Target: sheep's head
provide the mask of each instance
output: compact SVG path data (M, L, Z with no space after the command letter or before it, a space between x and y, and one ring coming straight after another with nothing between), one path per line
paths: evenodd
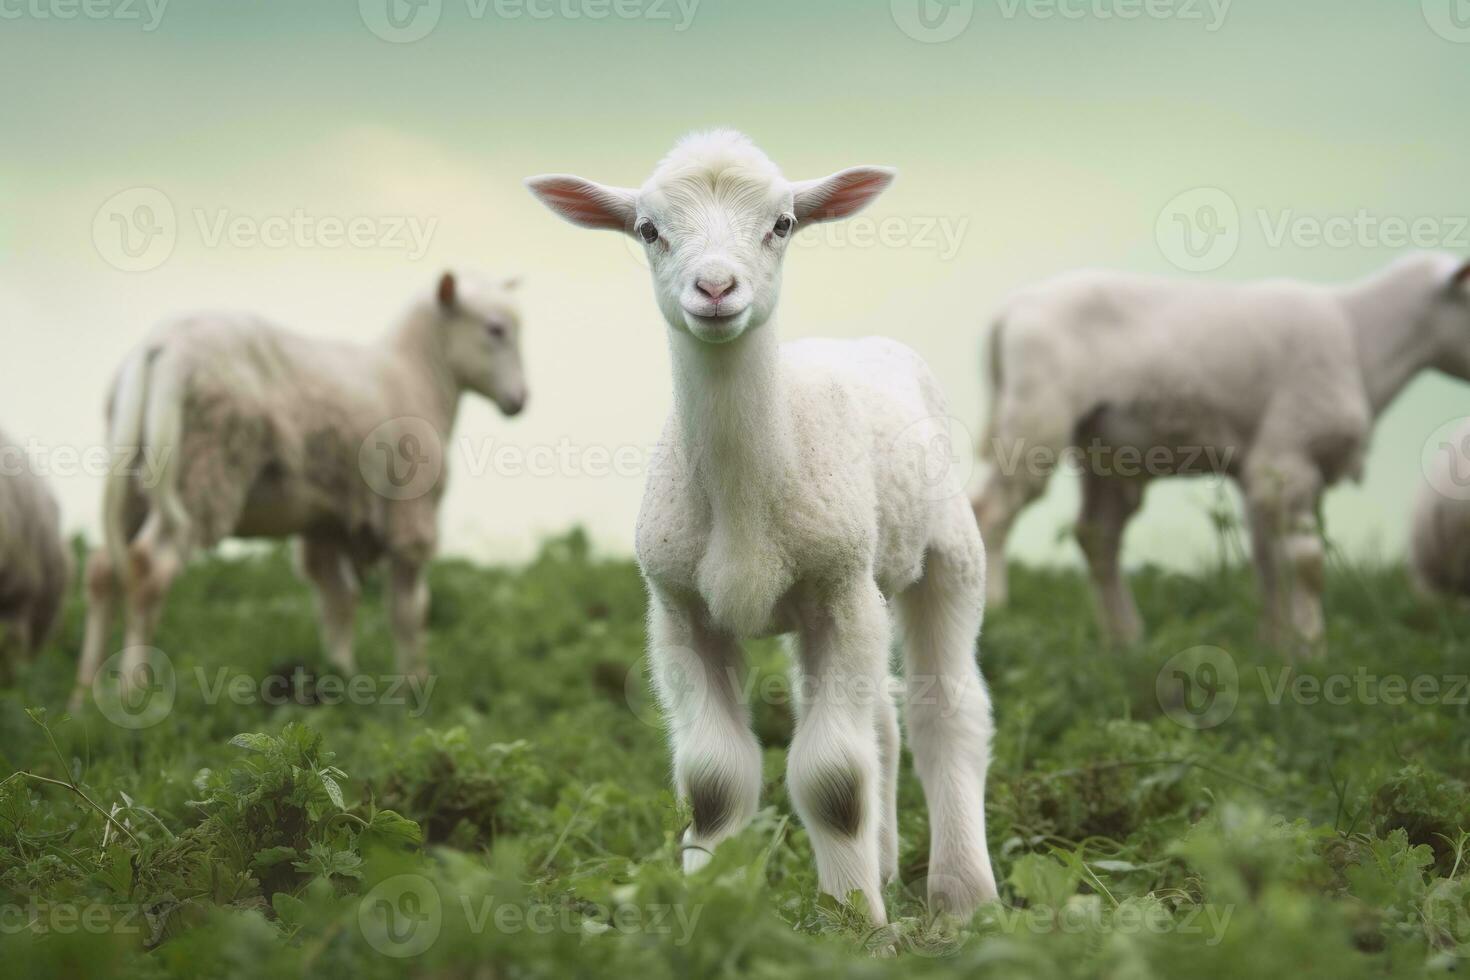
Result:
M611 187L569 175L548 175L527 179L531 191L554 212L582 227L617 230L634 237L647 251L659 306L670 326L709 343L724 343L766 323L779 298L782 262L791 237L802 224L841 219L860 211L893 181L894 170L875 167L855 167L817 180L790 182L748 138L730 130L686 136L638 190Z
M1451 375L1470 381L1470 262L1449 254L1430 254L1424 258L1434 295L1425 326L1432 334L1440 355L1435 367Z
M513 296L518 280L464 280L447 271L440 279L435 300L441 320L442 341L448 365L459 385L493 400L505 415L514 416L524 408L528 395L520 349L520 316Z

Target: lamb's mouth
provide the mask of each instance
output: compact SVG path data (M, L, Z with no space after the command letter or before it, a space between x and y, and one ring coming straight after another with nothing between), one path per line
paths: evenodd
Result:
M724 343L735 339L743 333L750 320L750 310L748 306L738 312L730 314L711 316L700 315L685 309L683 313L686 325L693 336L702 341L709 343Z

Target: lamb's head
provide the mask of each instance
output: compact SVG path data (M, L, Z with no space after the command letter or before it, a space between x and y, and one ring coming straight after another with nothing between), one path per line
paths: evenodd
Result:
M860 211L891 183L895 171L882 167L856 167L816 180L790 182L761 150L740 133L724 130L684 137L639 190L611 187L566 174L532 177L526 182L534 194L554 212L582 227L617 230L634 237L647 251L659 307L670 326L711 344L730 341L770 320L780 293L782 261L792 236L803 224L841 219Z
M458 385L489 398L508 416L517 415L524 407L528 396L520 348L520 315L513 295L518 280L469 280L447 272L439 280L436 299L441 339L447 363Z
M1470 380L1470 262L1443 255L1439 264L1440 272L1435 281L1435 301L1430 311L1428 326L1433 331L1442 354L1438 369L1461 379Z

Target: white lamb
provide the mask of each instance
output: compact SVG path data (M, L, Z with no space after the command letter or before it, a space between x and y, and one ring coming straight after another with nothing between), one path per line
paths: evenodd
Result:
M422 634L428 603L426 569L438 543L437 512L445 484L448 440L463 391L473 391L495 401L506 415L517 415L528 398L520 354L520 319L511 281L463 283L448 273L381 343L370 346L322 341L281 330L252 317L204 316L166 325L125 360L109 400L109 440L116 449L163 462L160 467L133 466L109 480L104 501L105 548L93 553L87 572L89 611L76 697L90 687L101 661L116 603L126 597L126 651L121 676L126 684L144 661L168 589L190 555L227 537L266 538L298 537L298 566L316 589L328 658L345 673L354 672L353 627L361 569L386 557L389 614L401 671L423 673Z
M1077 536L1089 563L1095 596L1106 631L1122 643L1138 640L1143 626L1118 564L1124 531L1152 477L1214 471L1240 481L1247 502L1268 638L1295 651L1321 651L1324 551L1318 517L1322 492L1344 477L1359 478L1373 422L1414 376L1431 368L1470 379L1470 264L1452 255L1419 253L1363 281L1335 288L1282 280L1245 285L1174 281L1093 271L1073 274L1023 291L1008 302L998 316L990 342L993 398L989 432L980 446L994 467L974 507L988 546L1003 557L1008 530L1023 508L1042 494L1053 468L1044 463L1071 449L1082 462L1083 505ZM990 570L990 603L1006 601L1004 557Z
M648 480L636 537L637 555L650 592L650 656L671 732L677 793L692 805L693 820L684 837L684 869L698 870L719 841L737 832L758 809L762 756L739 691L740 638L795 632L800 650L794 668L798 720L787 764L791 797L813 841L821 889L842 899L859 890L877 922L886 920L880 886L897 874L896 780L900 752L896 712L887 687L891 598L904 628L909 694L906 726L931 813L930 902L962 915L997 894L985 837L984 790L992 727L989 699L975 657L984 599L984 548L958 482L938 493L929 481L927 452L944 436L945 403L933 377L914 351L886 339L778 343L773 321L786 248L800 224L846 218L872 201L894 178L891 170L861 166L818 180L791 183L745 136L722 130L684 138L638 191L560 175L531 178L527 184L549 208L578 225L630 233L646 247L673 361L674 408L663 438L663 458Z
M1411 571L1421 591L1470 599L1470 421L1459 427L1448 440L1437 447L1414 511L1410 547Z
M0 432L0 678L8 674L18 658L30 655L47 643L57 623L71 576L71 556L61 536L59 507L47 484L37 474L25 448Z

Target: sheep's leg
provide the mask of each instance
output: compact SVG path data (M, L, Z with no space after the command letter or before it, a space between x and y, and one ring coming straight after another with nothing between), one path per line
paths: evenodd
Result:
M1261 580L1265 631L1268 641L1289 653L1316 657L1324 652L1325 624L1321 600L1325 584L1325 551L1318 516L1321 487L1319 472L1310 463L1287 459L1255 466L1247 480L1255 560Z
M425 563L396 556L391 558L387 585L390 622L397 652L398 670L405 675L427 676L427 667L424 657L424 632L430 600Z
M894 703L889 678L885 672L883 689L879 693L875 710L875 727L878 738L880 777L879 790L881 808L881 822L879 836L879 859L881 880L885 883L898 879L898 820L897 801L899 769L901 753L901 739L897 709Z
M86 570L87 614L83 644L75 686L69 704L69 711L78 711L90 690L103 658L121 596L120 584L110 555L100 547L89 557Z
M994 900L998 894L987 845L984 803L993 727L989 694L978 666L975 646L983 612L981 558L958 558L933 548L922 579L897 598L903 634L909 695L905 715L910 747L929 810L931 830L928 898L932 911L967 916L981 903Z
M972 505L989 560L987 576L987 604L992 608L1004 607L1009 598L1006 544L1014 522L1028 506L1043 495L1067 442L1055 419L1003 424L997 432L1034 431L1051 433L1035 440L1019 436L997 435L988 447L981 448L992 457L992 467Z
M682 867L689 874L709 864L715 845L743 829L758 807L761 782L761 751L749 722L748 709L740 697L739 677L743 659L739 644L730 636L710 628L696 609L655 591L651 604L649 657L654 683L664 710L672 744L676 794L692 807L692 821L682 837Z
M1105 632L1113 642L1125 646L1136 644L1143 638L1143 624L1120 564L1120 554L1126 525L1142 504L1146 485L1137 481L1089 473L1084 475L1082 483L1083 497L1081 516L1077 528L1078 541L1087 559L1095 602Z
M129 571L124 578L127 595L125 638L125 651L121 667L120 688L126 694L135 685L149 682L144 669L171 585L183 567L187 553L182 534L170 526L160 511L154 511L147 519L138 537L128 548Z
M348 555L335 539L318 535L306 535L298 541L298 563L301 573L312 583L317 599L322 639L329 661L338 669L349 676L356 673L353 645L356 609L360 593L359 583Z
M821 890L844 901L853 890L864 894L875 925L887 922L881 895L880 835L884 818L880 742L875 724L877 702L886 698L886 665L890 632L886 606L875 585L866 578L818 607L804 611L796 689L797 724L788 759L788 782L792 800L810 836L817 862Z

